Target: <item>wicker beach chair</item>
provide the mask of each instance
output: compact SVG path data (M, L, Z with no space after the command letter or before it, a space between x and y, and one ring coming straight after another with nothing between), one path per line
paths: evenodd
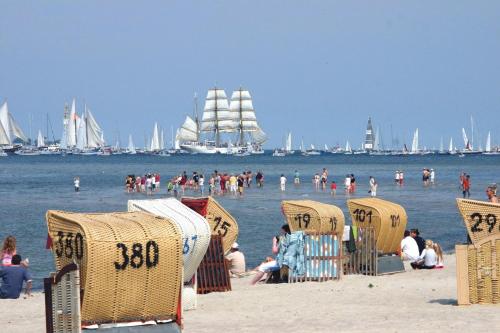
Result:
M379 254L392 254L398 251L407 223L407 214L403 207L397 204L384 200L376 198L361 198L348 200L347 203L351 216L353 226L362 228L367 227L375 227L376 248Z
M223 245L224 253L227 253L230 249L232 245L237 239L239 231L238 225L235 219L212 197L202 197L198 198L186 197L182 197L181 202L202 216L206 218L210 226L211 234L221 236L223 240Z
M336 206L310 200L292 200L288 201L282 201L282 211L292 232L298 231L332 232L342 234L344 229L345 219L342 210Z
M80 302L80 280L78 267L74 262L62 268L58 273L54 273L48 278L44 278L44 287L46 311L46 333L81 333Z
M181 316L180 297L183 279L182 274L183 270L181 230L174 221L142 212L90 214L55 211L48 211L46 216L49 234L52 239L56 268L60 271L65 266L74 262L78 264L80 271L80 284L82 296L81 305L81 320L83 325L154 320L174 320L180 324Z
M456 245L457 279L457 293L458 304L462 305L469 304L495 304L500 303L500 292L499 288L500 270L500 204L464 199L457 199L457 204L465 225L472 244L468 245Z
M208 248L211 236L210 231L210 227L206 219L176 199L172 198L166 199L142 200L128 200L128 212L141 211L150 213L154 215L165 217L176 223L182 232L183 250L184 284L182 303L184 310L196 309L196 271L204 256Z

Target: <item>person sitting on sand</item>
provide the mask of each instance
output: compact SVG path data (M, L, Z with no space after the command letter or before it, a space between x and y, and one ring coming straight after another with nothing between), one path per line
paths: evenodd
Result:
M434 269L438 262L437 257L432 240L428 240L425 242L426 246L422 253L419 257L417 261L411 263L411 266L415 269Z
M277 260L272 260L272 259L263 263L257 267L257 272L251 282L252 285L254 285L261 280L265 273L267 273L279 270L280 268ZM283 239L286 234L291 234L290 227L286 224L281 227L281 236L275 236L273 239L272 253L276 256L279 252L279 244Z
M444 268L444 264L443 253L441 246L437 243L434 243L433 246L435 252L437 257L437 263L435 267L436 268Z
M422 253L426 247L426 240L421 237L418 229L411 229L410 232L411 237L415 240L418 246L419 250L419 254L423 254Z
M21 265L21 256L17 254L12 257L12 265L0 267L0 277L1 281L0 292L0 299L15 299L19 298L23 286L23 282L26 281L26 293L29 297L31 294L32 280L31 275L27 269L27 268Z
M225 260L229 261L230 268L229 266L229 272L232 277L237 276L239 276L245 273L246 268L245 261L245 257L243 253L239 250L239 246L237 242L234 242L231 247L230 252L230 253L225 256Z
M417 260L419 256L419 250L418 245L414 238L413 239L410 235L410 231L406 230L405 230L404 234L404 238L401 242L401 246L402 258L403 260L407 260L411 262L413 262Z
M16 253L16 239L14 236L10 235L8 236L7 236L3 243L2 249L0 252L0 260L1 260L0 264L5 265L11 265L11 262L12 258Z
M496 184L491 184L493 185L489 185L486 190L486 194L488 198L488 201L494 203L499 203L498 197L496 196L497 186Z

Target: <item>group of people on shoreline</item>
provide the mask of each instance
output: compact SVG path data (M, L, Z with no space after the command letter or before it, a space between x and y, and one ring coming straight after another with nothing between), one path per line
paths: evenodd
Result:
M127 175L125 179L125 191L128 193L143 193L147 195L152 195L160 190L161 179L159 173L148 173L142 176Z
M28 271L29 259L22 260L21 255L17 253L16 238L10 234L4 241L0 253L0 279L1 283L0 288L0 299L18 299L23 289L23 284L26 283L26 295L31 297L32 280L31 273Z

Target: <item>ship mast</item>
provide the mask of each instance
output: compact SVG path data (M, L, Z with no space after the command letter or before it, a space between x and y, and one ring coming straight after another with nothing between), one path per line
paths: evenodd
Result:
M215 121L214 132L215 130L216 147L219 147L220 145L220 135L218 127L219 120L218 119L218 113L217 94L217 89L216 87L214 88L215 94L215 107L214 111Z
M244 144L244 140L243 123L243 119L242 100L242 89L240 85L239 92L239 121L240 139L240 146L243 146Z

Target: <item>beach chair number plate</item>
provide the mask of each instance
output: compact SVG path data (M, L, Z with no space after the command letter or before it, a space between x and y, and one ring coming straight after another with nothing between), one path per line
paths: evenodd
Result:
M189 237L184 238L183 253L183 255L185 255L193 251L195 247L198 236L197 235L193 235L191 238L192 242L192 246L190 248L189 243Z
M129 266L134 269L138 269L142 267L145 263L147 269L153 268L158 264L159 258L159 247L155 241L149 240L144 247L141 243L134 243L130 252L128 248L124 243L117 243L116 246L120 251L122 258L122 262L114 262L115 270L125 270Z
M398 215L390 215L391 222L391 226L394 228L395 228L399 227L400 223L400 216Z
M227 235L228 231L231 226L227 221L222 221L222 218L220 217L215 217L214 220L216 223L215 227L213 229L214 233L216 230L219 236L225 237Z
M338 222L336 217L331 217L333 218L330 218L331 230L333 230L331 231L336 230L337 226L337 224Z
M304 214L297 214L294 219L294 220L298 222L298 228L301 229L307 229L310 222L310 214L306 213ZM302 227L302 222L304 222L304 227Z
M485 230L485 228L488 233L491 233L495 227L497 223L497 219L496 215L492 214L488 214L483 216L481 213L473 213L470 217L470 229L472 233L476 233L481 232ZM500 226L499 229L500 231Z
M64 256L71 259L74 255L76 259L82 259L83 255L83 236L79 233L74 234L70 232L65 234L62 230L57 233L56 249L55 252L57 257L60 258Z
M370 223L371 225L372 219L372 211L368 211L367 213L364 209L355 209L353 212L353 214L355 218L356 221L362 223L366 221L368 218L368 223Z

